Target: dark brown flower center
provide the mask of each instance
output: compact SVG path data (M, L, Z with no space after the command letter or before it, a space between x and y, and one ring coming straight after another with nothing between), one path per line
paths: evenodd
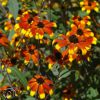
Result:
M90 3L89 1L88 6L91 6L91 2Z
M11 18L11 22L14 26L15 25L15 21L13 17Z
M78 29L77 32L78 35L83 35L83 33L82 29Z
M38 78L37 81L39 84L43 84L44 82L43 78Z
M69 41L73 43L78 43L78 39L75 35L71 35L69 38Z
M19 36L15 38L15 42L18 42L20 38Z
M21 10L19 10L18 13L20 15L22 15L23 11Z
M0 38L2 38L2 36L4 35L0 34Z
M11 58L11 62L12 64L16 64L17 63L17 59L18 58L15 57Z
M62 58L62 56L60 52L56 52L55 54L55 58L58 60Z
M33 20L33 18L31 16L28 20L29 25Z
M34 52L33 48L32 50L31 48L29 51L30 54L33 54Z
M44 26L45 25L41 22L39 22L37 26L40 28L43 28Z
M67 90L66 94L70 95L71 94L71 90Z
M82 54L82 52L80 48L77 52L77 54L83 55Z
M77 19L80 21L83 19L80 17Z

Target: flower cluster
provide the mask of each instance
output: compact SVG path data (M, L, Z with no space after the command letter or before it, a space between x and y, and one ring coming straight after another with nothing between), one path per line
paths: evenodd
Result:
M80 0L80 2L76 3L72 1L66 2L66 0L61 1L53 0L55 1L49 0L1 0L0 9L0 67L0 100L9 99L9 100L14 99L20 99L24 100L28 99L43 100L57 100L55 99L62 100L88 100L96 98L94 96L90 98L88 93L97 92L99 88L95 89L91 89L93 84L99 87L99 81L95 81L98 79L98 75L95 71L100 64L99 61L100 60L99 55L100 38L99 33L100 29L99 10L99 1L93 0ZM99 92L95 95L98 96ZM14 8L12 7L17 6ZM81 12L80 7L82 10ZM75 7L75 12L74 10Z
M82 6L82 11L87 11L85 12L89 13L94 10L94 11L99 12L99 7L98 9L99 3L95 0L91 1L93 0L84 0L80 2L80 6Z

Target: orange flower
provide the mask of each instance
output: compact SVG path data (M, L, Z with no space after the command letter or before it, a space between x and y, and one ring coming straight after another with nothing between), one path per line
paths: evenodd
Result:
M78 50L77 55L77 56L76 60L79 64L83 61L87 62L91 60L90 58L91 56L91 52L87 52L86 55L82 55L82 54L81 50Z
M34 63L34 64L38 65L39 55L39 54L38 50L37 50L35 45L32 45L28 46L28 48L26 50L22 50L22 53L25 58L25 61L26 63L30 61L30 59L32 59Z
M90 20L90 16L84 16L83 18L79 16L74 16L72 19L73 23L77 25L79 25L81 23L88 24L86 25L91 25L91 22L88 20Z
M14 66L15 65L19 63L17 63L18 59L17 57L12 57L10 58L2 59L2 64L7 65L10 67Z
M17 95L15 91L17 91L15 89L17 88L13 88L11 87L6 85L6 86L1 87L0 91L1 93L5 98L6 99L8 100L12 98Z
M4 91L10 86L6 85L1 87L0 88L0 92L3 91Z
M63 52L67 54L66 52L68 51L68 54L71 56L75 56L75 52L76 54L78 50L81 50L82 51L82 55L85 55L87 52L88 51L90 50L92 44L96 44L96 40L97 40L94 36L93 32L89 29L87 28L85 28L85 24L81 24L83 23L79 24L78 26L73 24L72 27L71 31L67 32L67 34L65 35L62 34L61 37L61 39L57 39L52 42L57 44L54 46L59 50L61 48L66 46L66 50ZM71 59L70 61L72 61Z
M8 31L12 30L13 28L13 26L11 22L9 21L7 21L3 24L5 24L5 30Z
M5 34L2 34L1 29L0 31L0 44L4 46L7 46L9 42Z
M49 69L52 69L53 65L57 62L62 66L66 64L67 63L68 65L68 61L69 61L67 56L65 55L63 56L58 50L54 49L53 54L46 57L46 61L47 61Z
M65 88L61 90L62 100L74 100L72 99L75 95L75 90L72 84L70 84L66 87L63 87Z
M20 38L21 40L21 35L19 33L15 33L12 38L10 42L11 45L18 46L19 44Z
M30 28L30 25L33 20L33 18L29 15L31 14L27 13L23 15L20 19L19 26L24 29L26 30Z
M19 24L20 28L27 30L29 29L31 24L32 24L34 18L37 17L37 13L36 13L32 11L28 10L29 11L21 12L22 16L21 14L20 17L16 18L19 20ZM20 13L20 12L19 11L19 13Z
M53 36L53 32L52 27L56 27L56 24L53 22L48 21L50 20L42 20L38 18L40 17L36 17L35 19L34 17L34 20L31 26L31 30L34 37L35 36L36 39L42 39L44 35L44 33L46 33L50 36Z
M28 90L31 89L30 95L33 96L37 93L39 94L39 98L42 99L46 98L45 97L45 94L49 94L52 95L53 94L53 90L51 89L53 89L52 84L53 86L53 82L45 77L41 75L35 75L34 78L31 79L28 83L28 87L27 88Z
M82 11L87 11L85 12L89 13L93 10L95 10L97 13L99 10L98 6L99 8L99 3L97 1L87 0L82 0L84 1L80 2L80 6L82 6Z

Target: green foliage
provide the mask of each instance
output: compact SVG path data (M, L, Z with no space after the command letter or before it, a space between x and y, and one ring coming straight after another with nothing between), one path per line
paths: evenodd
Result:
M16 76L19 80L23 85L25 89L27 86L27 81L24 75L24 73L20 72L18 68L16 67L14 67L10 70L12 70L12 72L15 76L15 78Z
M8 7L10 12L13 16L16 22L16 18L18 15L19 5L17 0L8 0Z

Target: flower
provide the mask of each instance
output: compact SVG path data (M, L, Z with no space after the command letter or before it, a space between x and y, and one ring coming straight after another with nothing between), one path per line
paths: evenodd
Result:
M81 23L88 24L86 25L91 25L90 18L90 16L84 16L83 18L79 16L74 16L72 19L73 23L77 25L79 25Z
M53 54L46 57L46 61L50 64L48 64L49 69L52 69L52 67L56 62L61 63L62 61L62 54L58 51L55 49L53 52Z
M53 32L52 27L56 27L56 23L52 22L51 22L48 20L42 20L38 17L37 17L35 18L34 19L34 20L31 26L31 30L34 37L35 36L36 39L42 39L44 35L44 33L46 33L50 36L53 36Z
M48 64L49 69L52 69L54 64L57 62L62 66L64 66L67 62L67 65L69 61L67 56L63 56L62 53L55 49L53 50L53 54L46 57L46 60Z
M37 17L37 13L36 13L33 11L28 10L28 11L23 12L22 15L21 15L16 19L19 20L19 23L18 23L20 27L21 28L26 30L30 28L30 26L32 23L35 17Z
M2 6L6 6L8 2L8 0L0 0L0 1L2 5Z
M9 31L13 29L12 23L9 21L7 21L3 24L5 24L5 28L3 28L7 31Z
M28 87L27 88L28 90L31 89L30 94L32 96L34 96L37 92L38 94L40 99L44 99L46 94L52 95L53 93L53 89L52 85L53 87L53 82L47 78L41 75L35 75L34 78L31 79L28 83Z
M72 84L70 84L66 87L65 87L61 90L62 100L74 100L72 99L75 95L75 90Z
M88 61L87 62L91 60L91 52L90 51L88 52L84 55L83 56L81 50L78 50L76 60L78 63L79 64L83 62L81 61L86 61L84 62Z
M26 30L29 29L31 23L33 19L30 15L31 14L27 13L23 15L20 19L19 26L24 29Z
M99 10L98 6L99 8L99 3L96 1L88 0L84 0L80 2L80 6L82 7L82 11L87 11L85 12L89 13L93 10L95 10L97 13Z
M78 25L78 26L74 24L71 25L71 29L72 27L71 31L68 31L66 35L61 34L60 37L60 39L55 39L53 42L53 44L56 44L55 47L57 50L60 50L60 48L66 47L66 51L65 49L64 52L65 54L69 54L72 58L73 55L76 59L75 55L76 57L75 53L76 54L78 50L81 50L82 51L82 55L85 55L87 52L88 51L91 49L91 45L94 44L96 44L97 39L94 37L94 33L88 28L85 27L85 24L81 23ZM66 53L67 52L69 53Z
M9 41L8 40L5 34L4 35L0 29L0 44L4 46L8 46Z
M35 45L31 45L27 47L25 51L25 49L21 51L23 52L22 53L25 58L25 62L29 62L30 60L31 59L32 59L34 64L37 65L38 65L39 61L38 63L39 58L39 54L38 50L37 50Z
M0 92L5 90L10 86L6 85L1 87L0 88Z
M18 46L20 43L21 38L21 34L19 33L15 33L12 38L10 42L11 45Z

